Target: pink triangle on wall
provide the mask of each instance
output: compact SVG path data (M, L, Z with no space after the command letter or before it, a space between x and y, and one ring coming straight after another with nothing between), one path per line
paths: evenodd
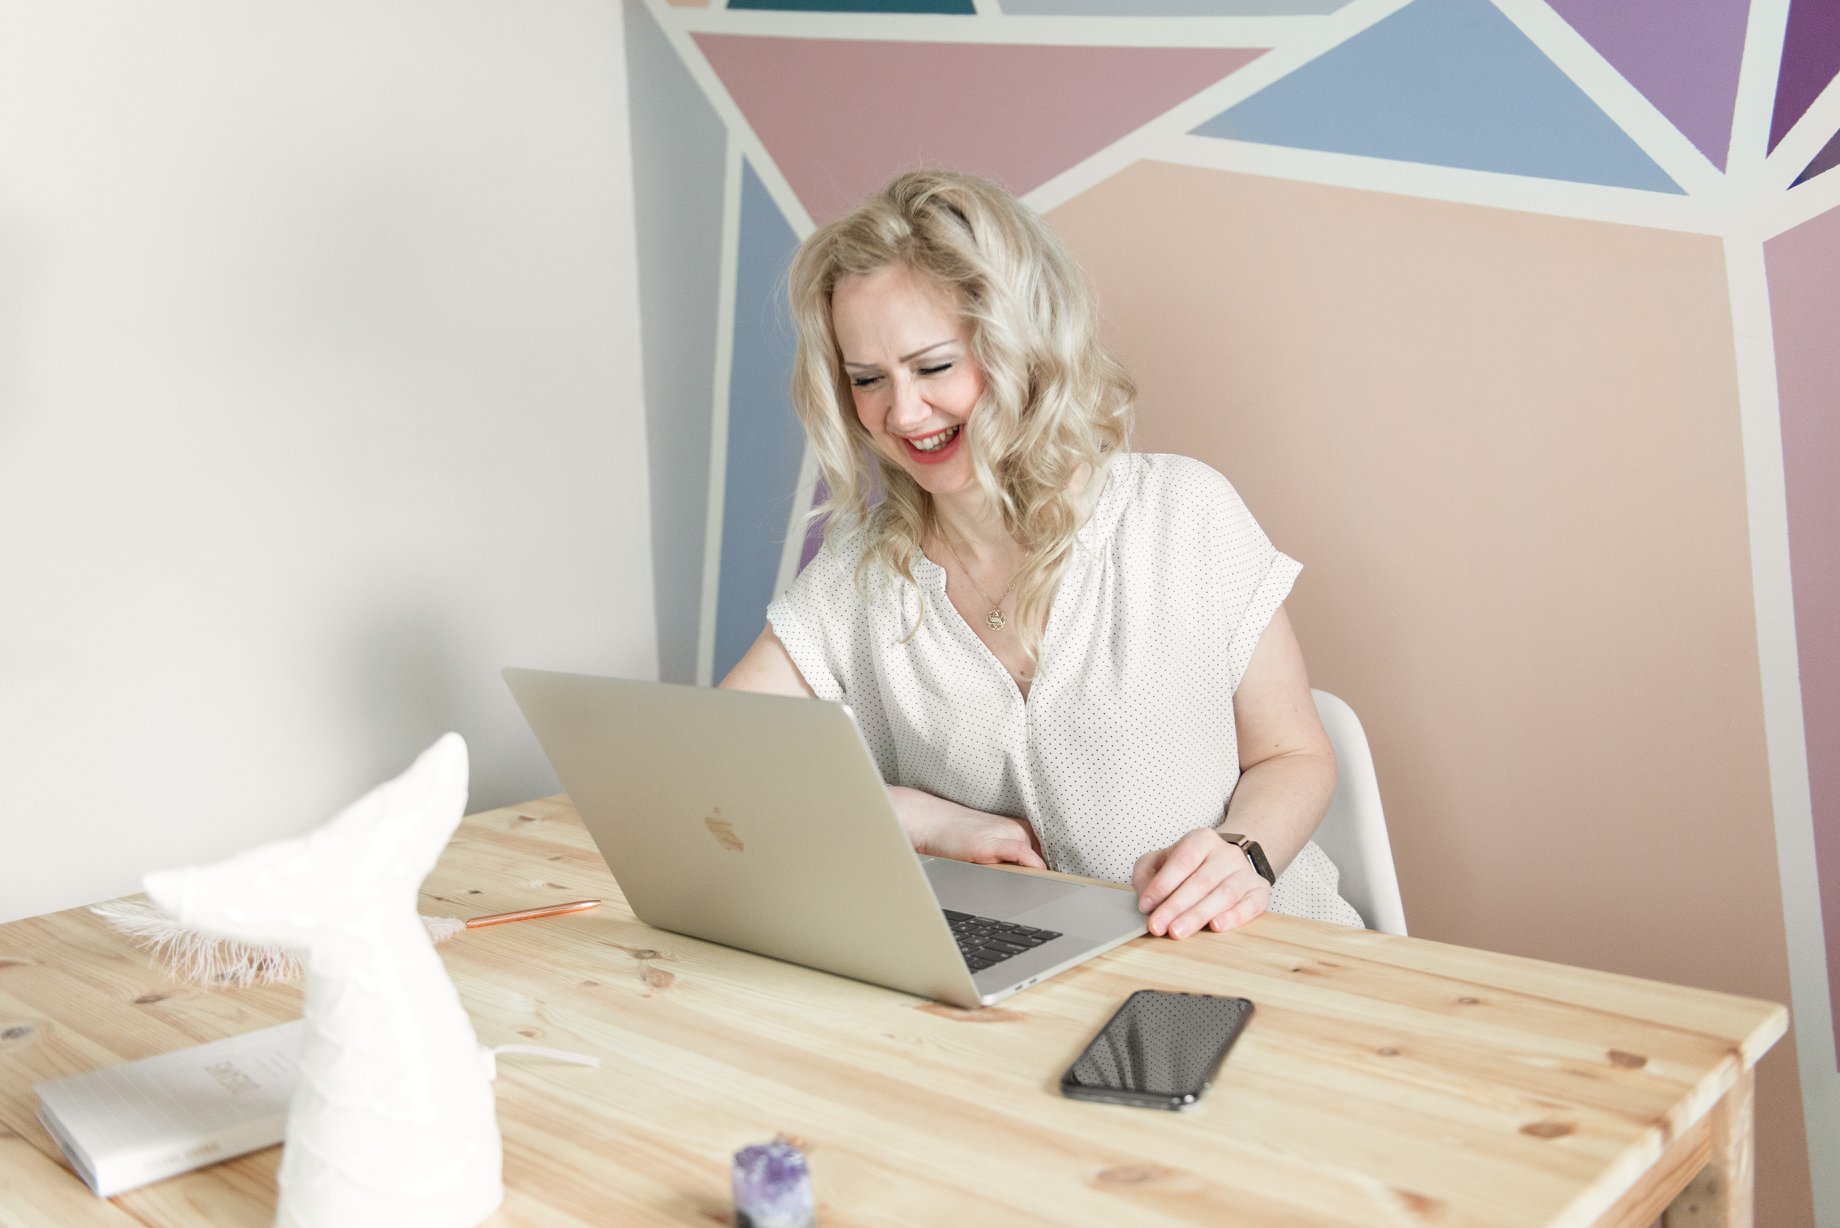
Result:
M904 169L932 165L982 173L1023 195L1263 54L1263 49L1097 47L832 40L701 34L695 40L799 199L818 225L837 217Z

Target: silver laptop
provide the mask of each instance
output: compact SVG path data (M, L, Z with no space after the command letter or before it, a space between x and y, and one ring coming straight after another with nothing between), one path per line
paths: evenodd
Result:
M811 699L511 668L503 675L637 917L647 924L956 1005L990 1004L1145 932L1135 893L917 855L901 827L875 763L844 705Z

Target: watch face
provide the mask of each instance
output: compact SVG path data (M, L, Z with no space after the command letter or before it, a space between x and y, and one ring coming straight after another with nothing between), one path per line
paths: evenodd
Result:
M1220 832L1223 839L1241 848L1253 869L1271 884L1275 885L1275 877L1268 860L1258 842L1241 834Z

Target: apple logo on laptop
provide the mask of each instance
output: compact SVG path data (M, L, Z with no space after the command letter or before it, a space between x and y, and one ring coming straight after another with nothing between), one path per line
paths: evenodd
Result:
M729 851L740 852L744 850L743 842L735 833L732 821L721 818L720 808L716 807L704 820L704 824L714 836L722 848Z

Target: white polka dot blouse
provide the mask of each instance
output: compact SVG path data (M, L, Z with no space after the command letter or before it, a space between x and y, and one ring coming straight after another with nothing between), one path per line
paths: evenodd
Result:
M920 789L979 810L1018 817L1033 825L1050 866L1066 873L1127 882L1136 859L1196 828L1218 825L1240 773L1232 696L1264 630L1301 568L1273 546L1226 479L1202 462L1174 455L1122 454L1115 458L1051 606L1037 668L1027 698L946 597L946 570L922 555L912 569L925 597L898 575L856 573L864 542L861 530L829 542L769 609L767 620L818 697L848 703L887 783ZM1359 916L1337 893L1338 872L1312 842L1278 879L1272 910L1359 926Z

